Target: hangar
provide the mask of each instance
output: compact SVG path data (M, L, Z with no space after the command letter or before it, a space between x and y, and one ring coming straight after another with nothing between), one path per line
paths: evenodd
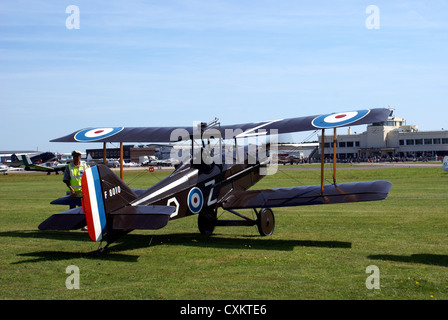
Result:
M341 161L347 160L360 161L376 161L380 160L395 161L424 160L440 160L444 155L448 155L448 130L430 131L419 131L417 125L407 125L404 118L393 116L392 112L387 121L372 124L367 126L367 130L359 134L353 133L351 128L348 128L348 133L344 135L339 133L337 139L337 158ZM325 157L333 158L333 147L334 143L332 135L325 135L324 143ZM322 137L320 134L319 139L319 156L322 142Z
M142 156L154 156L160 159L169 159L172 147L171 145L155 144L150 144L148 145L123 145L123 160L126 162L134 162L139 163ZM90 155L92 160L98 160L103 159L103 151L102 147L101 149L87 149L86 152L88 159ZM106 148L106 159L120 159L120 147L116 148Z

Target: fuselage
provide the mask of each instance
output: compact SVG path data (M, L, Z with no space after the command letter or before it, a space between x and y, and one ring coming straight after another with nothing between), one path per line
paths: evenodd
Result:
M215 162L209 165L203 163L199 164L192 164L191 161L181 165L169 176L142 193L138 198L130 203L132 205L166 205L176 207L176 211L172 214L170 219L175 219L195 214L209 212L218 208L221 204L233 191L240 190L246 190L255 184L264 177L260 172L260 168L266 165L258 162L250 163L245 156L244 163L231 163L215 164Z

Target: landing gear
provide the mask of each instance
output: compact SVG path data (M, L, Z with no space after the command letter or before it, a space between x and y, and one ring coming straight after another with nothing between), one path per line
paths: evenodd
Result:
M98 250L94 251L94 254L97 256L101 256L106 250L110 244L111 243L107 243L105 247L99 248Z
M252 226L257 225L259 232L261 236L269 236L273 234L275 226L275 220L273 211L269 208L263 208L258 212L254 209L257 217L256 220L252 219L241 214L233 210L229 209L227 211L239 217L244 218L241 220L217 220L217 211L215 210L208 212L198 214L198 227L201 234L208 236L212 234L216 226Z
M275 220L273 212L270 208L263 208L257 214L257 225L259 232L261 236L269 236L273 234L275 225Z
M198 226L199 230L202 235L210 236L213 232L215 228L217 219L217 215L216 210L211 211L213 212L199 213L198 216Z

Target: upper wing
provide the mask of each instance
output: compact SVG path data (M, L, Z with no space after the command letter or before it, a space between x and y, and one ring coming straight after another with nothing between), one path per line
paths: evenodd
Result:
M193 127L97 127L95 128L88 128L80 130L63 137L51 140L49 142L173 142L181 140L183 136L188 136L193 133ZM181 137L179 140L179 136L174 137L177 133L177 132L182 133Z
M260 208L295 206L321 204L339 203L369 201L382 200L387 198L392 184L387 181L371 181L367 182L346 183L335 185L324 185L324 194L321 194L321 185L283 188L243 191L234 191L222 204L222 208L227 209Z
M248 136L255 133L258 130L271 130L276 129L278 134L347 126L352 126L372 123L386 121L390 113L390 109L369 109L347 112L336 113L267 121L251 123L246 123L216 127L221 133L223 138L230 139L235 136L240 137ZM175 142L191 136L194 132L192 125L191 127L105 127L89 128L74 132L66 136L49 141L51 142Z

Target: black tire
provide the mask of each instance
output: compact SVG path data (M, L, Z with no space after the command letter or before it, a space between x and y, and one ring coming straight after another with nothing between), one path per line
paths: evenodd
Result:
M198 216L198 226L199 230L202 235L211 236L215 228L216 214L217 213L207 214L199 213Z
M257 215L257 225L259 232L261 236L269 236L273 234L274 232L275 224L275 220L273 211L269 208L264 208L260 210L260 211Z

